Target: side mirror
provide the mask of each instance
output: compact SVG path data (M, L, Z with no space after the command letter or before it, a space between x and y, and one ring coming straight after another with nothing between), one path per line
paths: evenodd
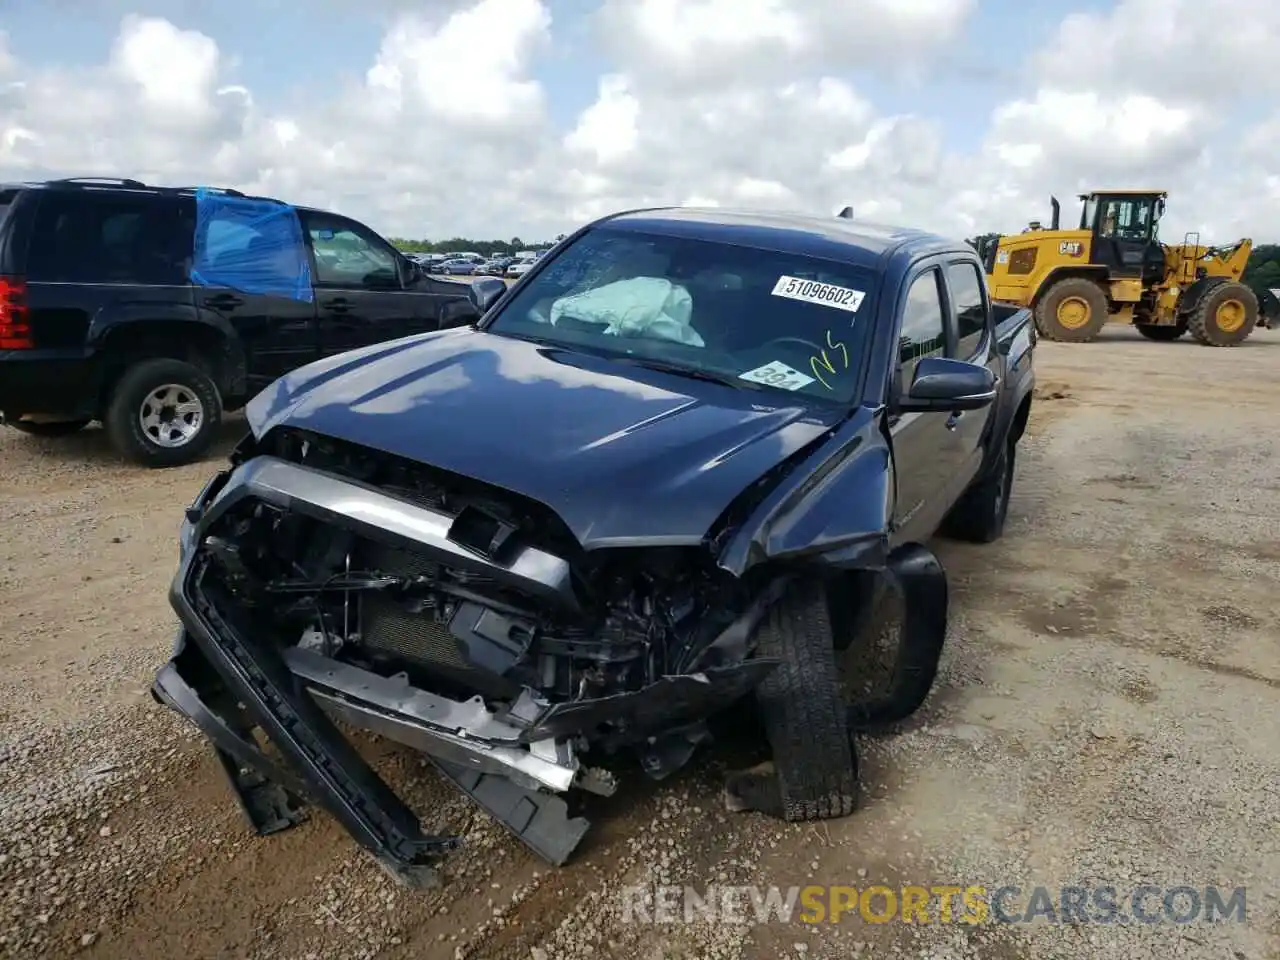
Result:
M503 280L496 278L484 277L471 282L469 296L481 315L485 313L505 294L507 287Z
M400 268L401 282L403 286L409 286L422 277L425 272L422 267L418 262L405 257L400 261Z
M899 411L910 412L975 410L988 406L996 399L996 377L988 367L960 360L938 357L926 357L917 363L910 386L898 404Z

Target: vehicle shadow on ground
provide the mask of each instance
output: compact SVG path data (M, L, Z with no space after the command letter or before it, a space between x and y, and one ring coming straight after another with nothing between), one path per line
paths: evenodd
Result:
M28 435L19 437L19 441L41 457L60 462L74 462L105 467L147 469L125 457L114 449L104 428L96 422L77 433L66 437L47 438ZM242 415L230 415L220 424L217 435L209 448L196 463L214 463L225 459L249 429Z
M1153 343L1133 328L1118 324L1112 324L1105 327L1093 342L1093 344L1126 342L1151 344L1154 349L1163 350L1171 347L1203 349L1207 346L1189 335L1184 335L1176 340L1159 343ZM1229 348L1233 350L1244 349L1268 348L1275 349L1280 348L1280 329L1257 328L1248 339ZM1090 344L1071 344L1072 348L1087 347Z

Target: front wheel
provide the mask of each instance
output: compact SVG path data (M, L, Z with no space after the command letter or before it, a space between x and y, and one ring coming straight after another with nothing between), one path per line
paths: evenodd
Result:
M1248 338L1257 324L1259 313L1259 301L1252 289L1243 283L1231 281L1218 284L1205 293L1192 310L1188 322L1188 327L1195 338L1203 344L1211 346L1236 346Z
M192 462L203 454L215 437L222 415L222 403L216 386L207 374L192 364L174 359L163 358L138 361L123 374L113 390L104 423L116 448L135 462L152 467L168 467Z
M853 812L857 798L857 760L850 735L840 676L837 666L825 584L815 579L798 582L771 608L758 629L757 656L780 659L781 663L758 687L756 697L771 749L780 799L780 816L789 821L806 821L847 816Z

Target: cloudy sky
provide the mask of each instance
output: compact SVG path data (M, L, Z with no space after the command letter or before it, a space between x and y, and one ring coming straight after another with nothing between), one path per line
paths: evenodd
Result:
M1157 187L1172 192L1163 236L1196 228L1209 240L1280 240L1280 4L1245 0L1219 12L1201 0L1077 0L1057 4L978 0L219 0L3 0L0 11L0 178L113 173L161 183L233 186L339 210L392 235L549 238L590 217L636 205L699 203L831 213L850 203L860 217L969 235L989 229L1017 230L1030 218L1047 218L1051 191L1073 212L1075 192L1091 187Z

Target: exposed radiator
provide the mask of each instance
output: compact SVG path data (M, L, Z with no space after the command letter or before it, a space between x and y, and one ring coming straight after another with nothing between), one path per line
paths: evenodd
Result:
M418 612L395 598L376 593L369 593L362 598L360 606L360 626L361 644L366 648L426 664L438 664L457 669L467 669L468 665L457 639L449 631L447 622L440 622L434 610ZM359 559L359 567L384 573L414 576L434 574L438 565L426 558L401 550L376 544L366 544Z
M369 594L362 599L360 622L361 645L372 650L379 651L427 664L441 664L456 668L467 668L467 663L460 650L459 642L449 631L447 623L438 622L431 611L420 613L412 612L394 599L377 594Z

